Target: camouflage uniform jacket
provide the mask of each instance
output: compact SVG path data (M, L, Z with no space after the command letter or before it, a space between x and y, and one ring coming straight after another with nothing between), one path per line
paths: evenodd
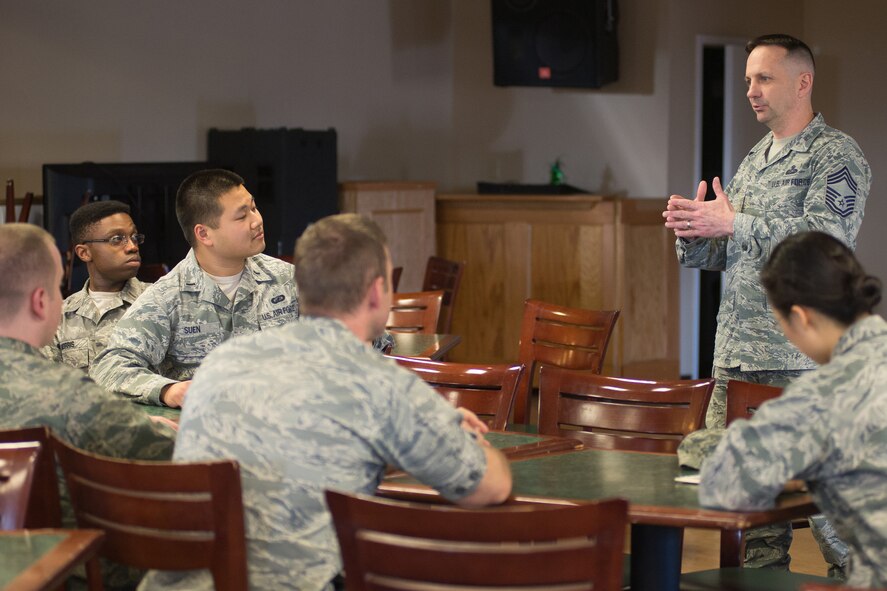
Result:
M820 113L773 161L766 162L765 155L773 140L772 133L764 137L747 155L725 190L736 212L733 238L676 240L676 249L680 263L686 267L726 271L724 293L718 314L714 364L721 367L738 367L743 371L811 369L816 365L787 341L772 316L758 275L777 244L790 235L807 230L818 230L831 234L854 249L870 186L871 172L862 152L852 138L826 125Z
M375 352L335 319L311 317L278 329L232 340L211 353L195 376L182 415L174 458L183 462L234 457L240 464L248 549L249 582L252 589L324 589L342 568L337 540L324 499L325 488L373 494L388 465L400 467L454 500L473 492L486 470L485 452L461 426L461 415L418 377ZM184 573L150 572L142 589L212 589L212 578L206 571Z
M62 362L76 368L86 370L106 345L115 325L136 299L150 284L144 283L135 278L130 278L121 290L119 304L102 315L88 292L89 279L81 290L65 299L61 322L52 342L41 350L46 357L57 362Z
M736 420L727 430L721 442L703 463L700 502L706 506L750 510L770 507L786 482L791 479L805 480L818 507L833 525L838 535L851 549L849 587L887 587L887 323L879 316L870 316L852 325L839 340L829 363L796 379L779 397L763 404L750 421Z
M232 304L212 279L199 267L193 249L183 261L146 290L117 324L105 349L90 368L90 376L107 389L131 397L139 402L160 405L160 390L168 384L191 379L198 366L208 353L230 337L266 329L296 320L298 316L298 296L291 264L261 254L248 258Z
M115 457L151 460L169 460L172 454L174 432L169 429L151 422L146 413L101 388L81 371L46 359L37 349L26 343L10 338L0 337L0 428L7 429L44 425L50 427L58 437L78 447L94 453Z

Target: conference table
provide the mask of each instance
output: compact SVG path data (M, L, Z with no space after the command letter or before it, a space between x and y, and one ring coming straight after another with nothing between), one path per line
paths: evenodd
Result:
M685 472L678 466L676 455L586 449L522 458L512 458L513 502L567 505L618 497L629 501L629 520L631 524L631 587L634 591L651 590L675 590L679 588L683 534L684 527L720 529L730 534L766 524L786 521L815 514L817 510L809 494L797 493L780 496L775 507L765 511L720 511L699 506L697 485L677 483L674 479ZM441 499L435 491L406 475L390 475L379 487L378 494L385 497L416 501L437 502ZM740 545L734 548L736 555L722 558L722 564L740 564Z
M78 530L40 529L38 530L16 530L0 532L0 589L7 591L25 591L57 589L63 585L66 579L76 567L94 557L104 539L104 533L98 530Z

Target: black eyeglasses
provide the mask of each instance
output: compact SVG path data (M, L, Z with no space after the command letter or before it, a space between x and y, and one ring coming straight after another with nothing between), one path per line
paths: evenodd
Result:
M136 233L129 236L122 234L114 235L108 238L98 239L84 240L82 244L93 243L107 243L114 247L119 247L123 245L128 241L132 241L134 245L139 245L143 243L145 239L145 235Z

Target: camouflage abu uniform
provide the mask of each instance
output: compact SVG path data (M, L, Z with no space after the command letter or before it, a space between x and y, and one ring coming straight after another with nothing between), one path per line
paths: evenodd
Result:
M725 288L718 315L713 374L716 383L706 417L707 428L723 428L725 424L726 384L731 379L782 386L816 365L799 351L783 336L772 314L759 278L760 271L775 246L789 235L808 230L820 230L835 236L853 249L862 220L871 178L870 168L857 144L847 135L826 125L821 114L817 114L802 132L768 162L765 156L774 139L770 132L751 149L725 190L735 210L734 236L714 239L676 240L676 249L680 263L687 267L725 272ZM790 527L777 525L749 532L746 538L747 566L787 566L791 534ZM840 569L847 548L834 536L829 525L820 519L812 521L813 533L823 547L828 562ZM695 448L693 433L685 442Z
M136 299L150 284L144 283L135 278L130 278L119 293L120 298L118 305L102 314L90 296L88 289L89 283L88 279L81 290L65 299L60 325L51 344L40 350L48 358L58 362L62 362L73 367L87 370L89 366L106 346L115 325Z
M770 507L785 483L792 478L806 481L817 505L834 525L841 538L852 547L848 585L855 587L887 587L887 323L879 316L870 316L852 325L839 340L829 363L796 379L779 398L764 403L750 421L739 420L731 425L722 441L703 465L699 500L703 505L731 509L753 510Z
M212 279L207 276L200 267L192 250L183 261L146 290L118 323L106 348L90 368L90 375L105 388L128 396L139 402L160 405L160 390L168 384L190 379L206 355L217 346L230 337L266 329L296 320L298 316L298 298L292 265L262 254L248 258L232 304Z
M835 236L854 250L871 178L870 168L857 144L849 136L826 125L821 114L817 114L804 130L768 163L764 157L774 138L769 132L748 154L725 190L735 209L734 234L732 238L676 240L677 255L682 266L725 272L725 288L718 315L713 365L719 368L737 368L742 372L798 370L812 369L816 365L789 343L775 322L759 279L759 273L776 245L790 235L807 230L819 230ZM725 399L722 391L712 399L706 423L708 427L724 427Z
M170 460L173 451L174 433L171 429L152 423L145 412L99 387L82 371L46 359L37 349L22 341L0 336L0 430L46 425L61 439L75 446L93 453L120 458L148 460ZM119 566L109 567L106 563L104 573L106 588L132 586L144 572ZM62 516L65 527L76 527L66 488L62 486Z
M448 499L464 498L478 486L487 468L484 450L460 426L462 415L416 376L373 351L336 319L309 317L285 327L232 340L209 355L194 380L181 418L175 460L237 459L240 464L246 522L250 587L254 589L325 589L341 568L339 549L323 495L326 488L373 494L388 464L398 466L438 489ZM212 578L206 570L182 574L151 571L140 589L212 589Z

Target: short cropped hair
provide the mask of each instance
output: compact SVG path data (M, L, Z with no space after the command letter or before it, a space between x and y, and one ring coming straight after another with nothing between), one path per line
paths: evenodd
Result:
M785 48L788 52L788 56L809 62L810 70L815 72L815 62L812 51L804 42L792 36L784 34L770 34L757 37L748 42L746 46L746 51L749 55L756 47L763 46L775 46Z
M230 171L222 169L209 169L192 173L183 181L178 189L176 197L176 215L186 239L191 246L195 246L194 227L198 224L202 224L216 229L223 210L219 201L220 197L226 193L244 184L243 179L238 175Z
M85 240L89 239L89 233L92 227L107 217L117 214L122 214L131 215L130 207L126 204L122 202L114 200L92 202L78 208L71 216L69 224L71 237L73 244L82 244Z
M55 268L52 258L60 256L52 236L42 228L31 224L7 223L0 226L0 277L4 278L0 284L0 322L8 322L15 318L26 302L34 288L43 287L48 290L57 289L53 284L55 280Z
M761 273L761 280L771 305L784 317L788 317L794 304L809 307L846 326L850 325L861 315L872 312L881 299L881 281L875 277L867 274L850 249L842 242L830 235L817 231L807 231L788 237L776 246Z
M385 278L385 289L390 289L387 273L387 239L378 224L367 217L357 214L340 214L324 218L310 225L297 241L294 254L295 276L299 291L300 304L306 312L323 314L346 313L356 310L373 281L380 277Z

